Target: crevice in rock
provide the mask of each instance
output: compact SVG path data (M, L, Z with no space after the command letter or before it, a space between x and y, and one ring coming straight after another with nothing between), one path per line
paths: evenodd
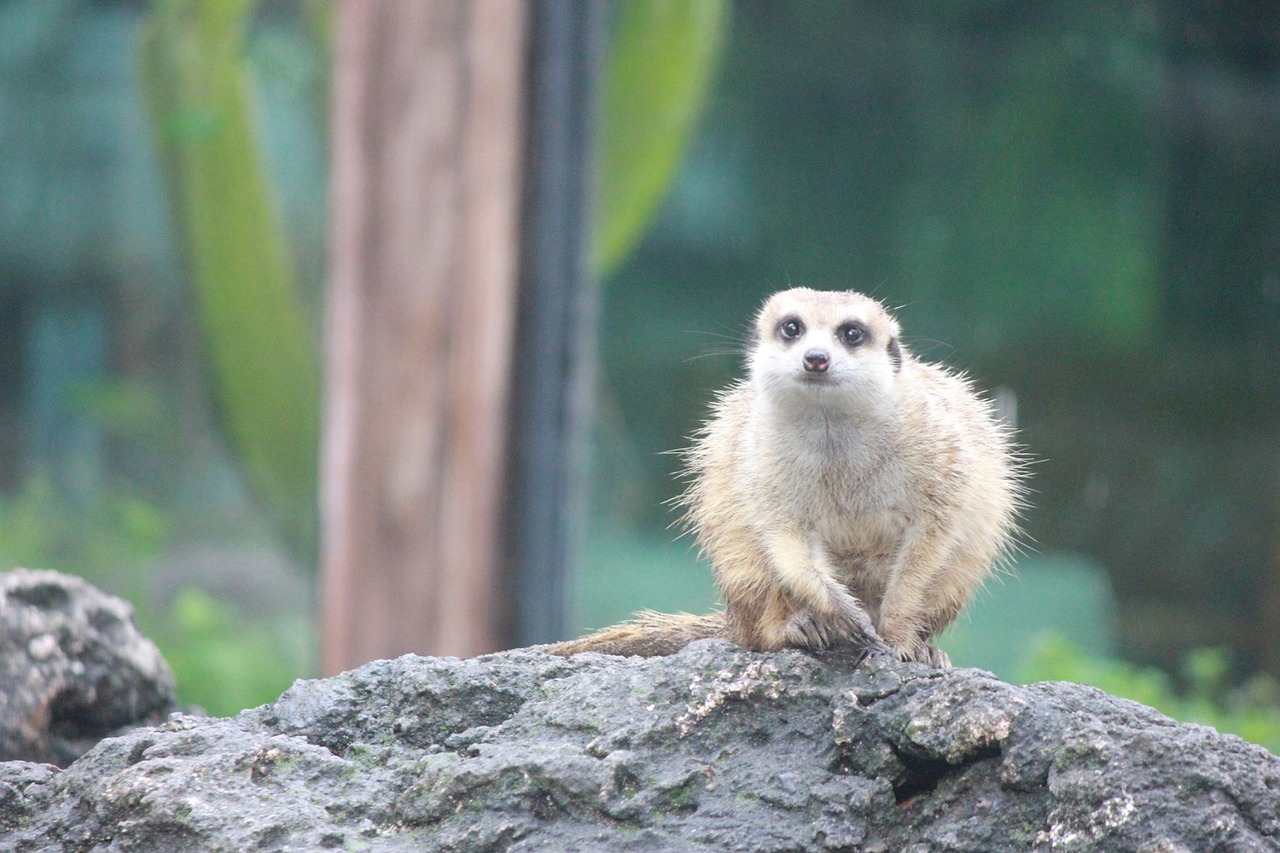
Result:
M120 643L128 627L119 615L105 608L95 608L88 613L88 621L91 626L102 635L102 642L111 644Z
M154 745L154 740L148 739L139 740L131 749L126 760L126 766L131 766L135 765L144 759L146 751Z
M571 810L562 804L558 800L549 790L533 790L521 798L527 811L540 821L548 821L572 815Z
M111 721L104 719L102 704L85 695L80 690L68 689L57 694L49 704L49 732L51 736L67 740L99 739L105 736L115 728Z
M7 592L7 597L12 601L18 602L44 610L65 609L70 603L70 594L64 586L57 583L33 583L29 585L14 587Z
M946 777L956 775L972 764L997 757L1001 754L997 746L993 746L976 751L972 757L959 764L951 764L939 757L927 757L909 754L891 745L892 750L906 771L904 778L894 783L893 787L896 803L903 804L921 796L931 794Z

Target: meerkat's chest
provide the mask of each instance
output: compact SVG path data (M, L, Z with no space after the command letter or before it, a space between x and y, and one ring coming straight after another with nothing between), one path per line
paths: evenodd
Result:
M797 526L818 533L830 549L837 552L875 552L893 548L909 526L912 484L895 453L869 442L847 441L826 446L806 446L798 441L778 462L781 468L772 478L779 505Z

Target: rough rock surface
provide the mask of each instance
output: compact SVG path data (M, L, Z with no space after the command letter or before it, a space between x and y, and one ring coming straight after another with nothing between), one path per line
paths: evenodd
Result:
M67 765L105 736L133 725L162 722L177 707L173 677L156 646L137 630L129 604L104 593L80 579L55 572L20 569L0 575L0 761L17 759Z
M625 659L588 655L566 660L527 650L467 660L410 657L377 662L331 679L298 682L276 702L229 719L175 716L163 725L104 741L65 771L25 763L0 764L0 849L39 850L654 850L985 850L1247 851L1276 849L1280 841L1280 760L1260 748L1200 726L1177 724L1149 709L1086 687L1054 683L1015 688L977 670L936 671L919 665L797 652L755 654L716 640L700 642L669 658Z

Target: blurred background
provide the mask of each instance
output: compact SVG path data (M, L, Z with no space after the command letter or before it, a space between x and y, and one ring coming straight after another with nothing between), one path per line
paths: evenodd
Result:
M1025 552L943 639L957 665L986 667L1011 680L1079 679L1280 747L1280 457L1280 20L1267 2L977 2L881 4L732 2L699 24L706 85L691 87L692 122L667 132L672 158L630 229L594 226L601 236L597 381L585 535L572 571L571 634L617 621L640 609L703 611L716 604L709 572L673 525L677 458L715 391L741 375L742 334L765 294L792 285L865 291L894 307L914 353L968 371L980 386L1015 401L1021 441L1033 460ZM158 141L204 133L198 113L156 127L153 106L178 75L166 71L165 1L0 0L0 563L67 570L129 599L175 669L184 699L223 714L273 698L296 676L315 674L315 379L325 266L330 6L323 2L247 3L241 60L253 80L251 135L261 157L235 172L279 213L280 232L213 235L269 261L255 287L274 294L272 336L209 322L210 304L243 305L244 294L199 283L181 258L191 225L174 221L184 168ZM243 448L232 399L253 400L264 364L302 391L263 442L282 449L270 471ZM614 80L601 112L600 146L615 153L644 132L645 111L617 100L628 88ZM640 92L662 71L642 62L610 69ZM628 167L606 153L598 180L605 197ZM610 39L623 38L627 4L607 4ZM642 56L679 65L656 44Z

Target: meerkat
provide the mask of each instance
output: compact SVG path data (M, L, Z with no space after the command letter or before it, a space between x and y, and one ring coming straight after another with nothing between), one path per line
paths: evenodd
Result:
M881 304L863 294L794 288L772 295L758 313L748 353L748 377L722 392L685 458L690 485L682 500L686 522L709 560L726 605L723 612L702 616L643 613L634 621L546 649L564 655L587 651L648 656L672 653L695 639L719 635L758 651L795 647L820 649L848 643L870 652L894 652L903 659L950 666L945 654L929 642L951 622L1012 547L1023 492L1021 469L1010 430L961 375L917 359L903 345L898 324Z

